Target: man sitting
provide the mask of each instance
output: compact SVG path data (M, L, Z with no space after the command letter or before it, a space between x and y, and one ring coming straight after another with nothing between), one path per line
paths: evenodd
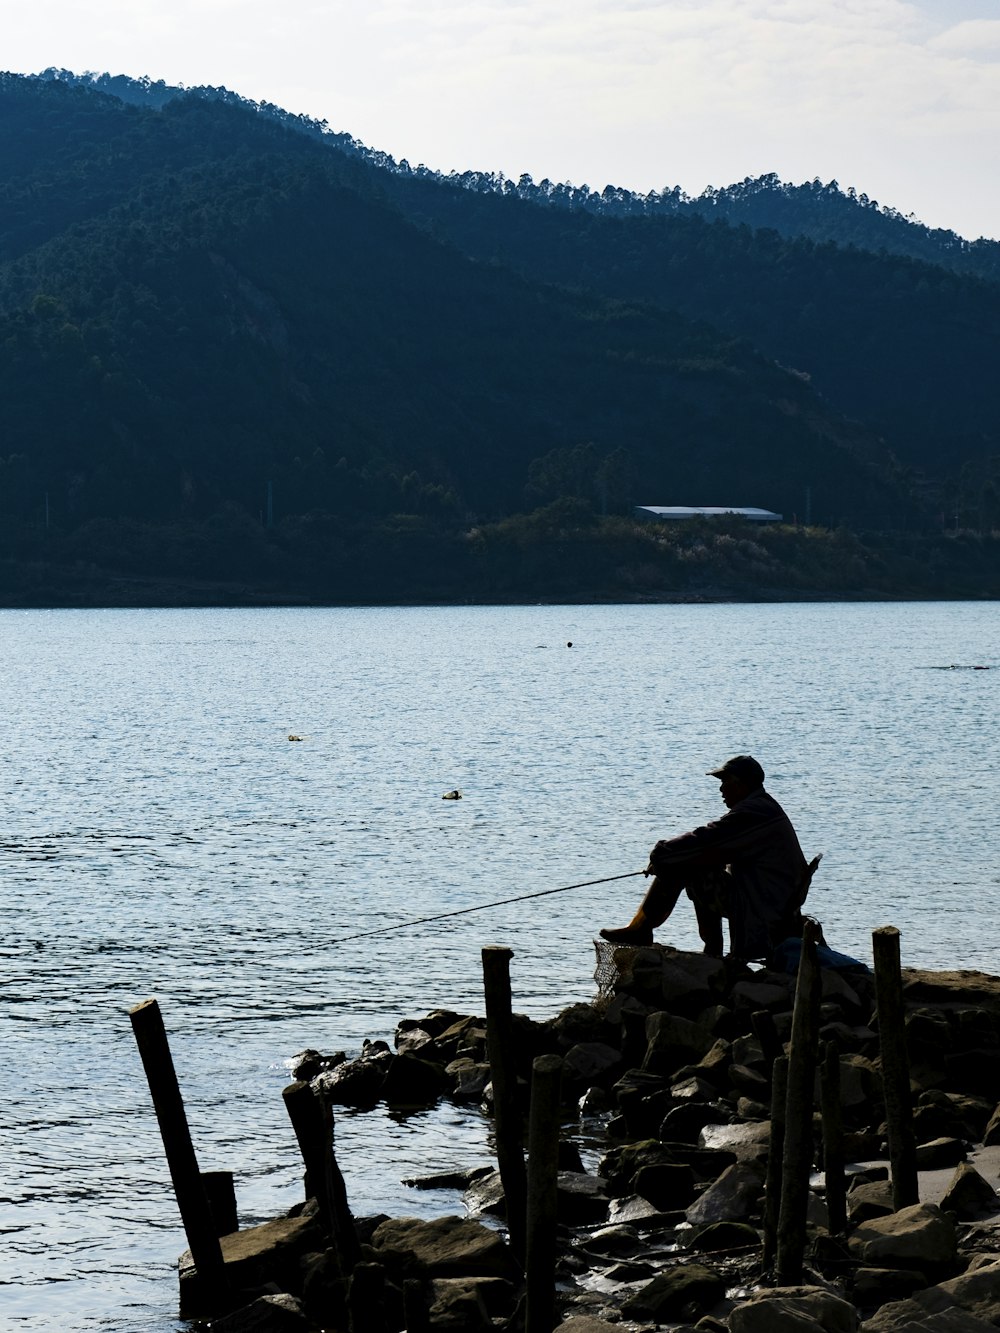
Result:
M600 936L613 943L641 946L652 943L654 929L668 919L684 889L693 902L705 954L723 956L722 918L729 920L731 954L740 959L763 960L772 947L791 934L801 934L800 908L814 867L807 866L792 824L778 802L764 790L764 768L750 755L737 755L709 774L720 779L720 793L729 813L687 833L658 842L651 852L647 872L655 877L635 916L627 927L600 930Z

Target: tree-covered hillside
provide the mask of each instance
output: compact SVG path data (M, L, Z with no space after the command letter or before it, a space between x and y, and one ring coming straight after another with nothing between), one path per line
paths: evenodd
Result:
M939 519L911 465L920 464L951 502L958 473L989 454L993 387L975 383L938 455L900 421L939 421L939 400L924 370L936 358L945 394L954 388L953 362L967 357L973 382L995 345L994 287L916 265L689 218L606 218L463 188L381 162L349 141L229 95L121 98L72 80L0 76L0 381L6 407L0 442L0 594L11 601L51 598L60 578L84 600L116 580L200 580L231 589L259 579L293 597L522 596L571 595L574 580L600 595L678 595L700 566L655 532L614 529L635 503L752 503L835 527L932 530ZM755 577L797 586L792 545L766 562L749 553L724 588L746 596ZM858 294L869 384L853 398L840 391L858 357L843 317L845 282ZM980 555L971 555L948 575L951 588L981 588ZM560 572L535 559L573 531L582 534ZM901 402L899 359L911 358L913 407ZM908 568L906 592L933 578L919 560ZM983 464L978 526L990 526ZM873 587L893 582L873 564ZM730 561L729 546L701 545ZM893 313L908 326L893 338Z

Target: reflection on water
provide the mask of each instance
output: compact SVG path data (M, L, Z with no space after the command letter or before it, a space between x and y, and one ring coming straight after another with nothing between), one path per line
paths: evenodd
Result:
M0 1302L15 1329L162 1333L176 1327L174 1259L184 1243L126 1011L153 993L161 1002L202 1168L233 1170L244 1225L272 1216L300 1197L301 1170L280 1097L293 1053L307 1045L356 1052L365 1036L391 1038L396 1021L438 1007L481 1013L480 947L509 943L517 1008L541 1018L593 993L593 933L629 912L642 881L623 881L403 930L405 921L642 867L652 842L723 810L706 769L738 750L759 755L809 854L827 852L810 900L833 946L868 958L874 925L899 925L906 964L991 968L998 873L991 856L998 663L991 605L897 605L54 612L0 612L1 693L9 759L2 774L4 827L0 829L4 1171ZM456 1194L405 1190L402 1178L485 1162L488 1129L477 1113L445 1105L409 1118L344 1112L338 1119L338 1150L355 1211L429 1214L461 1210ZM679 914L666 938L696 948L693 920ZM993 667L986 671L927 670L955 663Z

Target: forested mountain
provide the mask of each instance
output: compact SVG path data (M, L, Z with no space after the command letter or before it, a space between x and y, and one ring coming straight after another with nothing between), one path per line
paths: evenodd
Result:
M108 596L103 576L264 581L300 597L615 595L682 591L710 547L742 586L822 586L820 543L778 555L736 533L667 537L612 518L636 502L760 504L834 527L932 529L962 467L986 469L996 432L995 385L979 380L996 349L998 288L929 267L686 217L606 217L457 185L383 161L348 138L215 89L176 97L130 82L128 101L72 79L0 76L0 378L5 408L0 447L0 511L4 516L0 596L43 599L50 564L84 571L78 597ZM841 544L829 552L840 573L876 585L888 572ZM538 546L581 533L570 565L554 555L539 586ZM992 500L976 475L979 526L990 526ZM961 361L970 391L946 413L942 400L955 389ZM869 383L850 391L860 357ZM926 578L914 556L913 591Z

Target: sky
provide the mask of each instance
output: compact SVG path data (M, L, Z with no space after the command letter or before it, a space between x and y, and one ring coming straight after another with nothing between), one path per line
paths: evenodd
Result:
M789 181L836 180L925 223L966 235L1000 237L1000 0L280 0L42 0L5 2L0 65L13 72L32 73L50 67L151 77L171 84L219 86L320 120L398 158L442 170L489 170L600 188L610 183L641 191L678 185L692 194L771 171Z

